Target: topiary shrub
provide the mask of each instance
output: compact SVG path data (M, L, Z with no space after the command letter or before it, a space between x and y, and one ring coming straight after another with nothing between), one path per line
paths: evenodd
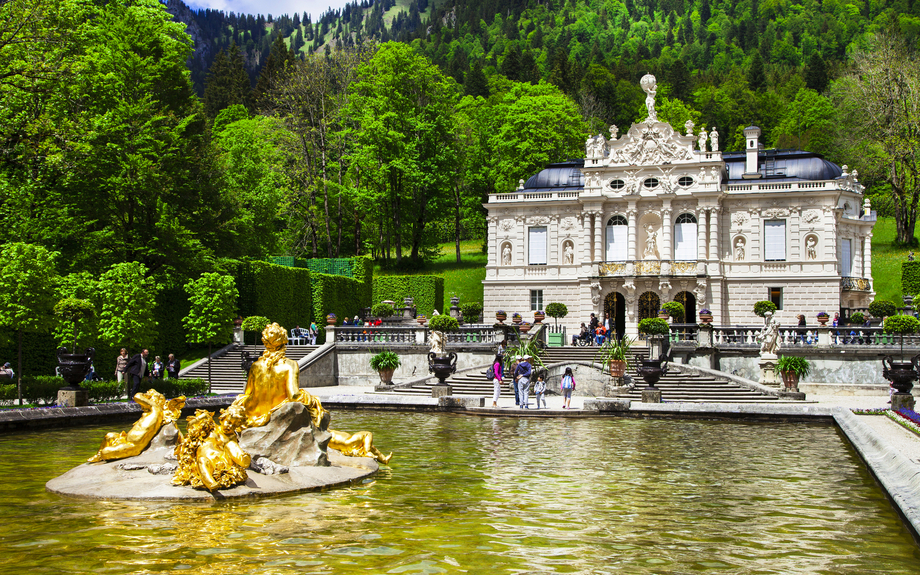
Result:
M872 316L878 318L893 316L897 314L897 306L893 302L886 300L875 300L868 305L868 313Z
M684 306L680 302L674 301L670 301L665 303L661 307L661 309L665 310L671 318L672 317L675 321L679 322L683 321L685 310Z
M471 323L475 322L480 316L483 310L483 305L478 302L468 302L460 305L460 308L464 321Z
M645 318L638 323L638 332L649 335L667 335L670 331L670 326L666 320L659 318Z
M777 307L773 302L765 300L755 302L753 309L755 315L761 317L765 317L766 312L776 313Z
M551 302L546 305L545 309L545 313L556 320L555 323L556 327L558 327L558 319L562 318L566 316L568 312L567 307L565 304L557 302Z
M270 319L264 316L249 316L244 319L241 325L244 335L244 344L251 345L256 345L261 343L261 333L268 324L272 323Z
M371 315L375 317L385 318L386 317L391 317L395 313L395 309L391 304L385 303L378 303L373 306L371 310Z
M860 312L855 312L849 316L849 323L857 325L862 325L865 321L865 315Z
M893 315L885 319L884 326L884 331L888 333L905 335L917 332L920 327L920 320L912 316L906 315Z
M428 328L433 331L447 332L459 330L459 323L456 318L442 314L430 318L428 322Z

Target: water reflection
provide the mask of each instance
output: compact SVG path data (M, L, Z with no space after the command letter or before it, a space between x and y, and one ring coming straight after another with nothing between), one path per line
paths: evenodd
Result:
M349 488L270 499L202 504L81 501L44 493L43 482L81 462L108 429L82 429L0 436L0 467L9 479L0 495L1 542L7 552L0 556L0 569L35 572L90 571L121 573L191 570L204 574L257 573L412 573L485 572L678 573L722 571L728 573L917 573L920 555L904 525L833 427L820 425L756 424L687 421L480 419L452 415L340 413L334 423L348 429L373 429L380 449L396 451L391 467L370 480Z

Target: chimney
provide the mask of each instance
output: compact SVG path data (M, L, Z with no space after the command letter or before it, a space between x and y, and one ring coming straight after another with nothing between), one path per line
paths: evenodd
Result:
M745 179L755 179L763 177L759 170L759 138L761 131L759 127L754 126L750 126L744 129L744 133L746 141L746 160L745 171L742 177Z

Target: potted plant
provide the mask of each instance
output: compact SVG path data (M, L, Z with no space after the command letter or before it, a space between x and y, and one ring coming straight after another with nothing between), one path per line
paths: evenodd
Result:
M595 357L595 361L599 359L599 363L609 365L610 375L614 377L623 377L627 370L631 369L629 351L635 340L625 336L621 339L609 338L599 349Z
M521 324L523 320L522 315L516 312L512 314L512 323L517 324Z
M533 326L534 325L528 322L523 322L518 325L520 332L525 333L529 332L530 330Z
M567 307L565 304L557 302L548 303L545 309L546 314L552 317L556 320L555 325L558 329L558 319L566 316L568 312Z
M816 317L821 326L825 326L829 320L829 316L826 312L822 311L816 315Z
M538 324L540 323L545 319L546 315L544 311L542 310L538 310L534 312L534 324Z
M699 315L701 323L705 324L709 324L713 321L713 317L712 313L708 308L704 308L700 310Z
M401 365L401 361L398 354L390 350L384 350L374 355L370 360L370 367L378 373L382 385L391 385L394 372Z
M89 300L68 297L59 301L54 308L54 314L63 321L72 324L73 345L71 349L72 353L68 354L65 347L60 347L57 352L58 363L61 375L71 388L80 388L80 382L84 380L91 367L95 352L94 348L87 348L83 354L77 353L78 335L82 322L95 317L95 308Z
M663 308L659 310L658 314L658 318L663 320L667 320L670 316L670 315L666 309Z
M685 308L680 302L674 301L669 301L662 305L662 310L666 312L672 318L679 323L683 321L685 313Z
M795 391L797 390L800 379L808 375L810 371L810 364L805 358L796 356L781 356L777 359L776 366L776 370L780 372L786 389Z
M244 344L255 345L261 341L261 333L267 325L268 325L272 322L266 316L248 316L242 322L241 327L244 333Z
M756 315L760 317L765 317L766 312L776 313L777 307L772 301L762 300L754 303L753 310Z
M862 326L865 322L865 316L860 312L855 312L850 315L849 320L850 325L855 325Z
M327 325L336 325L337 321L337 317L335 313L329 313L326 315L326 319Z
M501 324L507 319L507 315L505 311L503 310L497 310L496 315L496 320Z
M427 316L423 314L421 314L416 317L417 324L418 322L421 326L425 324L427 320Z

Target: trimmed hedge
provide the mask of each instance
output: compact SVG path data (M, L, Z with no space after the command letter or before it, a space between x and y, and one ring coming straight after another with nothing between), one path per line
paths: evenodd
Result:
M289 330L296 325L309 325L313 317L313 304L310 287L311 283L311 272L307 269L283 266L265 262L248 260L239 262L236 272L236 282L240 293L239 304L239 312L244 317L255 315L265 316Z
M387 276L373 277L373 301L393 300L400 307L405 297L413 297L417 313L430 316L434 310L444 302L444 277L429 275ZM446 311L442 309L437 311L444 313Z
M53 375L57 366L56 350L57 346L54 337L50 334L23 332L22 337L22 377L37 375ZM8 361L17 373L17 335L15 331L4 329L0 335L0 365Z
M920 261L907 261L902 263L902 273L901 280L903 293L913 295L920 294Z
M353 266L352 270L354 279L359 282L361 289L361 301L365 304L361 307L366 307L370 305L375 301L382 301L373 299L373 262L372 258L365 256L357 256L352 258Z
M313 314L317 319L316 323L324 335L326 322L325 318L328 313L334 313L338 319L337 326L346 318L351 318L358 313L361 308L367 307L367 303L362 298L364 285L352 278L316 273L312 277L312 290Z

